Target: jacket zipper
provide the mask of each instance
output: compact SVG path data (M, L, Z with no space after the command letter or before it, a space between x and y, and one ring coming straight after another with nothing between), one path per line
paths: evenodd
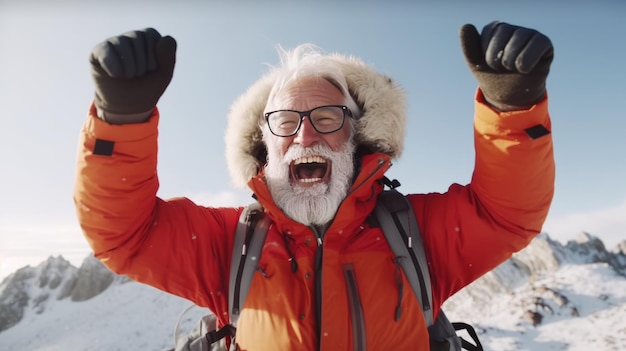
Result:
M316 237L317 247L315 258L315 289L316 311L317 321L318 343L318 350L321 350L322 336L322 283L323 249L323 234L314 227L310 227ZM352 265L348 265L351 267L350 279L346 274L346 282L352 281L352 284L348 283L349 290L354 291L350 294L351 304L353 298L357 300L358 311L354 312L354 308L352 313L358 324L360 331L354 332L356 337L355 342L355 350L365 350L365 325L357 286ZM385 163L383 158L378 160L378 166L359 184L350 192L345 196L347 197L358 189L370 179L379 172ZM355 313L359 314L356 317Z
M366 350L365 323L357 284L353 264L344 264L343 268L346 285L348 292L349 303L352 326L352 331L354 350L357 351L361 351Z
M315 255L315 290L316 312L317 322L318 344L318 351L321 350L322 316L321 317L322 308L321 304L322 298L322 270L323 248L322 235L316 228L312 227L311 228L316 237L317 247Z

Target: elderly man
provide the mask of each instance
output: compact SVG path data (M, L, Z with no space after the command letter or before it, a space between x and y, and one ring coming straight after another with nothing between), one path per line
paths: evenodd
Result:
M406 115L403 89L353 56L321 54L314 46L305 45L281 53L281 65L273 68L233 103L226 135L227 159L234 183L249 187L271 221L262 253L240 316L233 348L247 350L429 350L429 336L420 306L403 274L398 278L397 262L379 227L369 221L386 171L402 151ZM221 326L229 323L228 298L231 252L241 208L216 208L199 206L184 198L165 200L157 197L157 128L160 116L155 106L174 74L176 41L149 28L112 37L95 47L90 58L97 93L81 135L75 194L79 221L96 257L115 272L192 301L215 312ZM407 194L420 227L431 277L434 314L446 299L526 246L541 229L553 197L554 165L545 83L554 53L549 38L534 30L493 21L479 33L472 24L461 27L461 45L470 69L479 83L475 105L475 168L470 185L452 184L446 193Z

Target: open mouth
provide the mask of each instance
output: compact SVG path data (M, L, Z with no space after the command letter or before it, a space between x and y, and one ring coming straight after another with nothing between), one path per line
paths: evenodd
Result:
M329 178L331 166L330 161L320 156L309 156L295 159L290 166L291 177L294 182L301 185L311 185L320 182L325 182Z

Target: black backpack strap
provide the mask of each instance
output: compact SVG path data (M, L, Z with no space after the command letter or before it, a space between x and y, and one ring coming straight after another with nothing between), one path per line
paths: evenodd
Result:
M195 338L182 345L184 351L204 351L220 349L217 343L229 335L233 343L236 333L236 328L241 309L248 293L252 278L258 264L270 221L265 214L261 205L257 203L253 203L244 208L239 218L234 239L229 280L229 309L230 323L217 330L211 328L201 337Z
M212 330L207 332L204 337L195 339L190 341L189 344L184 347L183 351L202 351L221 350L221 348L215 344L227 336L234 336L236 329L229 324L223 327L218 330Z
M433 325L432 295L430 277L420 231L412 208L407 198L396 189L383 191L379 196L374 213L391 249L397 257L404 257L411 258L398 261L408 280L415 295L422 307L427 325Z
M423 242L415 214L408 199L395 189L401 184L396 180L391 181L385 177L382 183L391 189L380 193L374 212L377 221L384 233L390 247L397 257L410 257L410 260L397 260L406 276L416 297L421 304L425 320L428 327L431 351L456 351L464 349L470 351L483 351L482 346L473 327L465 323L451 323L442 309L434 320L432 306L432 290L428 265L426 259ZM456 331L466 329L475 344L473 344L457 336Z
M443 310L440 309L438 316L432 325L428 327L431 349L431 351L451 351L462 350L462 347L464 340L457 336L456 329L448 319Z
M235 236L231 261L231 265L229 283L229 306L230 324L236 328L237 322L244 302L247 296L252 278L258 264L265 239L270 223L270 219L265 215L262 206L257 203L253 203L245 208L240 217Z
M209 346L210 345L226 337L227 336L234 336L236 331L236 328L229 324L228 324L218 330L213 330L206 333L205 335L206 343L207 341Z
M466 323L460 322L451 323L455 330L455 332L461 330L465 330L470 337L473 342L473 344L466 340L461 337L462 348L469 351L483 351L483 348L480 342L476 332L474 328L470 325Z

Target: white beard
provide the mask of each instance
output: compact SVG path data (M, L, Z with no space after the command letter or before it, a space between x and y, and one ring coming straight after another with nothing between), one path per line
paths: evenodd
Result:
M329 222L334 218L339 206L344 199L350 187L354 171L353 157L355 146L351 139L340 150L333 152L329 147L318 144L310 148L305 148L298 144L292 145L287 151L285 155L281 155L277 148L268 148L268 160L265 170L265 177L270 192L277 206L283 210L285 214L294 220L307 226L316 225L323 225ZM305 187L291 183L290 174L290 162L298 157L318 155L330 160L332 165L330 178L328 184L320 183Z

